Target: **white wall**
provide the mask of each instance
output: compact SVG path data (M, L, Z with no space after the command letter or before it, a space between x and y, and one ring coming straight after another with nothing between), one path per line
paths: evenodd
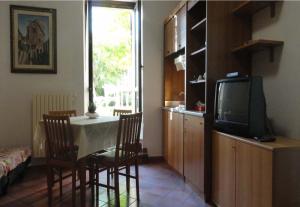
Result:
M268 52L261 52L256 54L253 59L253 75L262 75L264 78L264 88L267 102L268 114L272 120L275 132L277 134L300 139L300 64L300 28L299 24L300 12L300 2L296 1L287 1L276 4L276 17L272 19L270 16L270 12L269 8L263 10L256 14L253 19L253 39L264 38L284 41L284 46L280 49L276 49L275 54L275 59L273 63L269 62L269 56Z
M37 74L18 74L10 72L10 25L9 2L0 1L0 82L0 147L7 146L31 145L32 133L32 95L41 92L51 92L55 93L62 92L70 92L76 95L75 102L75 108L82 114L84 106L84 74L83 41L83 3L79 1L70 2L46 1L40 2L18 1L11 1L15 5L23 5L39 7L52 8L57 9L57 69L58 73L56 75L48 74L43 75Z
M28 74L15 74L10 72L10 37L9 2L0 1L0 26L1 30L0 41L0 138L1 146L8 146L31 145L32 134L31 130L32 114L32 95L41 92L70 92L76 94L75 107L81 114L84 110L84 97L86 93L84 82L86 71L84 71L83 17L83 3L80 1L46 1L40 2L36 1L32 2L26 1L13 1L13 5L24 5L57 9L57 64L58 74L54 75ZM148 148L150 156L158 156L162 155L162 118L161 114L163 79L163 22L165 18L176 5L179 2L171 1L143 1L143 35L144 45L143 49L144 59L144 71L143 75L144 83L143 91L144 99L144 145Z
M144 67L143 75L144 89L143 87L144 104L143 108L144 112L144 142L143 140L144 147L148 148L148 154L151 156L162 156L162 113L161 108L163 101L163 40L163 21L176 6L178 2L174 1L143 1L143 45Z

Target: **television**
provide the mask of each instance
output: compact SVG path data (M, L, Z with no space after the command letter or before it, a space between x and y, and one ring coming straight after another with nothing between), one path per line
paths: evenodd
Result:
M266 133L266 105L265 98L263 90L263 82L262 77L256 76L251 77L233 78L218 80L216 84L215 97L214 120L214 125L216 129L223 132L245 137L263 137Z

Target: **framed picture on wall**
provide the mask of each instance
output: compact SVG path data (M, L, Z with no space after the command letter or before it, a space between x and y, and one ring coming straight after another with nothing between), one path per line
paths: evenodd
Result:
M56 10L52 9L32 7L22 6L10 5L11 47L11 73L57 73L56 29Z

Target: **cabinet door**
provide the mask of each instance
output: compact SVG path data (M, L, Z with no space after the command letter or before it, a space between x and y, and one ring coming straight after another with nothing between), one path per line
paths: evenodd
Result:
M241 142L237 141L236 144L236 206L247 207L272 207L272 151L261 148Z
M213 132L212 141L212 199L214 203L221 207L235 207L235 141L232 139L226 137L219 133Z
M163 151L165 161L168 163L168 135L169 123L168 118L169 120L168 116L169 118L169 112L167 111L163 111L162 117L163 119L163 149L164 153Z
M188 181L201 192L204 192L204 122L203 118L193 116L185 115L184 124L184 175L187 180Z
M181 49L185 48L186 44L186 5L184 5L178 12L176 16L177 25L176 28L176 38L177 36L176 45L176 49L177 51Z
M164 133L165 137L165 154L167 162L172 168L178 172L178 173L183 174L183 115L179 113L169 112L167 112L166 119L166 124L164 125L168 128L166 128Z
M176 43L175 36L175 30L176 20L174 16L170 21L165 24L164 44L165 45L164 48L165 51L164 52L165 56L167 56L175 52L175 41Z
M173 140L174 165L174 169L178 172L183 175L183 114L179 113L173 113L173 123L172 127L173 135Z

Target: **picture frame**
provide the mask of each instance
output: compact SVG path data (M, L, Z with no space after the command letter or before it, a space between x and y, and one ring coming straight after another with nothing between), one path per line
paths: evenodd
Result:
M56 9L41 8L24 6L10 5L10 21L11 55L11 73L38 73L57 74L57 62L56 17Z

